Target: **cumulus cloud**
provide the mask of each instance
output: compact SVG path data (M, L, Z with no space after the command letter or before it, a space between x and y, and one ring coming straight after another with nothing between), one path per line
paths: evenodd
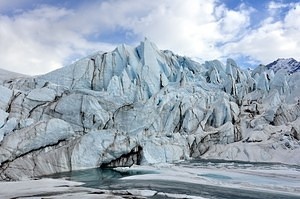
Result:
M299 17L299 5L276 4L272 2L268 5L269 17L260 21L259 25L254 29L251 23L251 17L256 10L244 4L234 10L229 8L223 3L217 0L198 1L194 0L154 0L150 1L144 0L137 1L133 0L110 0L102 1L92 0L80 4L75 7L63 7L55 5L40 5L28 10L20 11L11 15L0 14L0 67L22 73L29 74L39 74L47 72L67 64L72 60L98 50L112 50L119 42L111 42L114 34L134 46L145 37L151 38L161 49L170 49L177 53L189 56L202 58L202 60L219 59L230 56L234 57L243 56L248 56L252 59L264 62L272 61L277 57L287 56L299 58L299 54L294 50L299 43L297 35L300 26ZM280 19L275 18L277 12L288 8L289 12Z
M109 50L113 49L111 45L99 42L90 42L84 37L85 33L84 28L82 31L78 28L70 26L69 19L74 14L73 11L62 8L43 6L36 9L18 14L13 17L3 16L5 15L0 16L0 67L17 72L28 74L39 74L47 72L62 66L67 58L75 54L79 56L84 56L86 53L94 51L98 49Z
M220 55L218 51L214 47L214 42L215 42L221 39L218 22L214 14L214 1L208 1L205 3L199 3L199 1L187 0L185 1L175 0L173 1L167 1L163 4L160 4L158 8L152 10L144 17L134 20L131 27L135 33L149 37L153 40L158 43L161 48L169 48L179 53L195 56L215 57Z
M261 23L259 27L250 31L239 41L230 43L224 46L224 51L228 54L234 55L239 55L241 54L249 56L254 60L266 64L278 58L287 58L292 57L299 60L300 56L299 49L300 39L298 35L300 31L300 4L276 4L273 2L271 2L269 8L272 9L272 14L276 15L279 14L281 8L289 8L288 12L284 16L282 19L277 19L271 15ZM275 13L274 9L276 9L277 14Z
M187 0L183 1L179 0L174 0L170 1L165 1L154 8L146 15L133 21L130 25L131 29L137 34L146 36L158 43L161 48L167 48L176 51L177 53L199 57L203 59L215 59L220 58L223 54L218 45L230 41L239 37L249 24L249 16L251 12L251 8L243 8L238 11L228 9L225 5L213 0L205 1L201 1Z

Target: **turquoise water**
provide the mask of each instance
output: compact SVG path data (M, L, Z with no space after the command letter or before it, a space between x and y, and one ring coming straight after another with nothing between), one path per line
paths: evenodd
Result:
M122 172L111 169L95 168L91 169L81 170L76 171L59 173L51 175L44 177L57 178L62 178L67 180L81 182L85 183L84 186L89 187L98 188L102 186L108 186L117 183L119 179L125 177L135 175L141 175L143 174L156 173L152 171L146 172L148 171L135 171L131 170Z
M263 191L247 189L235 188L202 184L189 183L188 179L186 182L171 180L143 180L142 177L138 180L130 180L122 179L123 177L147 174L154 174L159 175L159 170L149 171L138 171L132 170L118 171L110 169L105 169L97 168L56 174L48 177L57 178L62 178L85 183L84 186L88 187L113 190L136 189L143 189L176 194L184 194L194 196L199 196L204 198L227 199L232 199L236 198L245 199L277 199L288 198L292 199L296 198L300 199L300 193L295 193L296 195ZM199 169L199 174L195 174L198 176L222 182L226 182L230 181L238 183L243 182L257 183L258 186L271 183L271 184L278 185L292 183L278 177L279 181L273 176L269 177L259 176L252 176L249 170L269 170L273 171L280 170L292 170L296 172L300 172L300 167L281 164L261 163L238 162L234 162L214 160L194 160L187 162L183 162L176 164L182 168L186 168ZM225 172L220 174L221 169L230 170L233 175L235 170L236 169L249 172L245 175L247 179L239 179ZM212 169L212 172L204 173L200 173L201 169L208 169L206 168ZM168 198L157 195L149 198ZM300 179L291 179L295 181L300 183ZM214 167L218 172L214 173Z
M232 179L231 177L223 175L210 173L206 173L208 174L198 174L198 176L201 176L211 178L223 180L227 180Z

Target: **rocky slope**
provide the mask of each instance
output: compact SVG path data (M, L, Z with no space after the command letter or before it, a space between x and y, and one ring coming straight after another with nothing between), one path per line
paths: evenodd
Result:
M0 89L0 179L5 180L17 179L65 171L96 167L129 166L133 164L151 164L165 162L172 162L192 158L216 158L251 161L274 161L300 165L300 116L300 73L287 74L283 71L275 73L262 66L252 71L241 70L232 59L228 59L226 65L216 60L200 64L188 58L176 55L169 51L161 51L147 39L135 48L123 45L110 52L91 55L71 65L41 76L17 78L7 81L3 80Z
M280 70L284 70L285 72L290 73L299 72L300 70L300 62L299 62L292 58L287 59L281 58L282 59L277 59L277 60L265 66L269 69L273 70L275 73Z

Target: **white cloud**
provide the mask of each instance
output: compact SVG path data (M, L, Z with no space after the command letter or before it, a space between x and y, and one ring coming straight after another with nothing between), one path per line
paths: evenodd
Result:
M286 58L292 57L299 60L300 58L300 53L299 49L300 41L299 35L300 29L300 4L294 4L290 9L286 15L282 19L277 20L271 17L267 18L257 29L252 30L245 35L240 41L232 43L227 44L224 48L224 52L227 52L229 54L242 54L250 56L253 59L266 64L276 59L281 57ZM272 5L277 9L284 7L286 8L288 6L279 5L278 6Z
M84 26L82 31L73 27L68 26L68 18L73 16L73 11L60 8L43 6L34 10L16 15L10 18L6 16L0 16L0 66L3 68L20 73L31 74L38 74L47 72L62 66L65 59L74 54L77 54L83 56L88 52L94 51L100 49L107 50L111 50L112 46L108 44L97 42L89 42L84 36Z
M289 6L289 4L285 4L281 2L271 1L268 5L268 9L271 10L273 10L285 8Z
M176 0L166 1L155 6L158 8L152 10L145 16L135 20L130 24L135 33L149 37L153 40L158 43L161 48L168 48L174 50L175 52L191 56L197 56L206 59L214 59L222 57L222 53L217 45L220 42L227 42L236 37L248 24L249 16L249 12L245 10L237 11L230 10L223 5L214 0L204 1L184 0L186 1Z
M38 74L47 72L62 66L76 56L83 56L93 51L100 50L112 50L116 44L108 43L104 40L90 39L104 34L108 35L120 29L129 31L124 35L132 38L132 44L138 43L144 36L151 38L161 49L171 49L176 53L199 57L203 60L216 59L229 56L237 56L241 54L266 63L280 57L285 56L299 58L299 54L296 48L299 44L298 34L300 25L299 4L290 5L270 3L268 9L279 13L281 8L290 9L286 16L281 20L275 19L273 15L269 13L269 18L262 20L257 28L251 30L251 19L254 9L241 3L239 10L232 10L218 0L197 1L193 0L142 0L138 1L132 0L109 0L105 1L90 1L75 8L66 8L44 5L28 11L19 12L12 16L0 15L0 67L26 74Z
M161 48L169 48L179 53L190 55L196 55L201 56L207 51L211 52L206 54L212 57L218 56L218 52L214 49L214 41L219 40L221 35L219 35L218 24L213 14L214 5L212 1L207 3L197 3L200 1L187 0L183 2L178 0L171 1L173 2L167 1L159 5L156 9L151 10L146 16L134 20L130 25L134 32L140 35L145 35L158 43Z

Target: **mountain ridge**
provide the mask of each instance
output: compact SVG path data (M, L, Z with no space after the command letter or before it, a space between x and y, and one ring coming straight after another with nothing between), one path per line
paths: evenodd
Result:
M289 73L299 72L300 70L300 62L299 62L293 58L278 58L278 59L266 65L267 68L273 70L274 70L275 73L280 70L284 70L288 72Z

